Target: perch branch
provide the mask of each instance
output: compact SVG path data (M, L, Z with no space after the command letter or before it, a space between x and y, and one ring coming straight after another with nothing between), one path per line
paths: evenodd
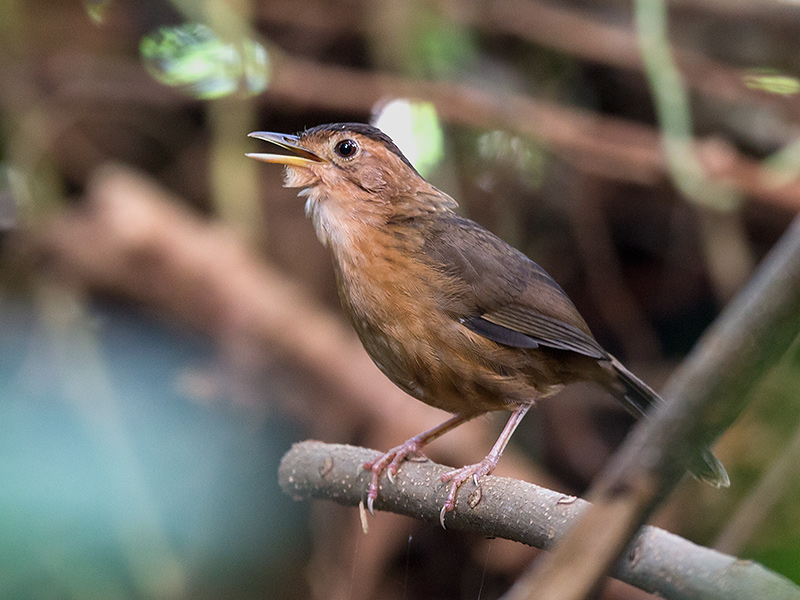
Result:
M695 544L655 527L645 527L631 543L627 552L613 573L616 578L668 599L745 600L762 597L768 589L771 598L800 599L800 589L788 580L753 561L744 561ZM480 501L476 503L475 489L467 484L459 493L456 511L448 517L448 528L514 540L542 549L551 548L590 506L586 501L518 480L492 476L482 479ZM370 474L361 468L363 463L380 455L376 450L308 441L294 445L281 462L279 480L283 491L297 499L325 499L352 506L357 505L364 499ZM437 479L450 468L427 461L404 463L392 485L384 478L376 504L376 508L424 520L438 526L439 510L448 490Z

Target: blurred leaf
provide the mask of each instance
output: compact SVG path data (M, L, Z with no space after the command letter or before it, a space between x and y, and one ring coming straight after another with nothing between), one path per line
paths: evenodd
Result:
M84 0L84 6L88 15L93 23L100 25L104 20L107 13L113 2L113 0Z
M269 86L270 66L268 53L265 47L252 39L242 39L236 43L222 40L208 27L202 24L185 24L173 27L162 27L142 39L140 45L140 55L146 69L151 76L164 85L181 88L187 93L201 99L214 99L237 93L247 96L261 93Z
M426 102L414 102L403 99L395 99L383 105L372 120L374 125L389 135L423 177L427 177L444 158L444 138L441 124L433 104Z
M754 69L747 72L743 79L746 86L751 89L756 89L775 94L788 95L797 94L800 90L800 80L792 76L782 74L776 70L770 69Z

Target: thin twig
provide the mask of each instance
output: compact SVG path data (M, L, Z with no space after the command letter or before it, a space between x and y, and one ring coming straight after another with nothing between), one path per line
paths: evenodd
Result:
M615 577L642 589L672 600L750 600L764 596L767 591L770 598L800 599L800 588L781 576L752 561L744 561L695 544L655 527L645 527L629 546L629 550L613 571ZM577 519L590 508L586 501L518 480L492 476L482 479L479 499L473 486L466 484L459 493L456 511L447 517L447 528L514 540L539 548L548 549L558 542ZM279 477L282 490L297 499L325 499L356 507L364 499L370 476L361 466L380 454L375 450L309 441L294 445L281 462ZM447 492L437 479L450 468L430 462L408 462L403 464L393 484L383 480L376 508L424 520L438 526L439 512Z

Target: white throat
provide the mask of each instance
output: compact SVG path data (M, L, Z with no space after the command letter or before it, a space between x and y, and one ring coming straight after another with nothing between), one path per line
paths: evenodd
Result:
M298 195L307 197L305 208L306 216L311 219L317 236L321 243L332 250L339 248L349 248L353 244L364 224L354 220L351 214L343 207L328 198L316 187L310 187L301 191Z

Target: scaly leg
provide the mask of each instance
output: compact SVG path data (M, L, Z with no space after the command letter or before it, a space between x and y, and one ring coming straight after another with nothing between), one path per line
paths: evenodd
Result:
M451 481L450 490L440 514L440 523L445 529L445 517L446 513L454 510L457 492L461 485L471 478L478 487L480 478L491 473L495 468L512 435L531 405L525 404L516 409L512 414L491 451L481 462L448 472L441 477L442 482Z
M373 505L378 496L378 487L380 474L385 470L389 479L393 482L401 463L410 456L421 456L420 450L427 444L470 419L460 415L456 415L441 424L427 431L412 437L402 444L390 450L378 458L363 465L364 469L372 471L372 479L368 491L367 506L371 514L374 514Z

